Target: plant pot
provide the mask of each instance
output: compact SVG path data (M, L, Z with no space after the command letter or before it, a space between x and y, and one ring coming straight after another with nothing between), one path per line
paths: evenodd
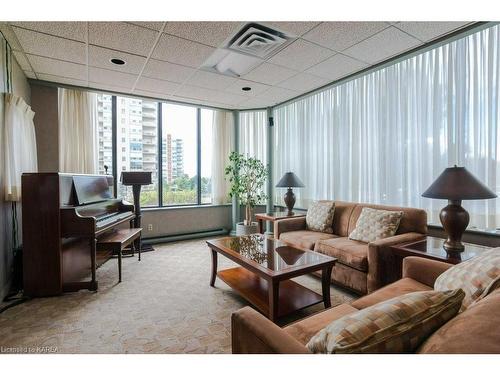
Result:
M248 235L256 233L258 233L258 223L254 222L253 222L249 225L245 225L243 224L245 223L241 222L236 224L236 235L239 236Z

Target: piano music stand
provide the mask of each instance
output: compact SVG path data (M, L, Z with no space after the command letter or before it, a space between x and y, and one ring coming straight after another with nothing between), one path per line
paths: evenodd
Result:
M141 187L144 185L148 185L152 184L152 172L132 171L125 172L125 171L121 173L121 183L126 186L132 186L135 212L134 228L141 228L141 214L140 197ZM139 237L137 246L139 246L142 252L152 251L155 249L150 245L143 245L141 240Z

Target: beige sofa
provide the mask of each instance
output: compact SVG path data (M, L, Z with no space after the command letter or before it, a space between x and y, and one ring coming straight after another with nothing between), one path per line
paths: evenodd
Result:
M282 329L256 311L249 307L243 308L232 314L232 353L274 353L305 354L310 353L306 346L311 337L331 322L341 317L388 299L411 292L431 290L437 277L452 265L442 262L416 257L406 257L403 262L403 279L382 288L373 293L357 300L350 304L343 304L326 310L296 322ZM500 353L500 288L449 321L426 339L416 352L425 354L438 353Z
M335 201L335 209L332 227L333 233L331 234L307 230L305 217L285 219L274 222L274 236L285 242L297 247L313 250L331 256L336 257L338 261L332 271L332 282L348 288L360 294L370 293L384 285L384 268L380 258L389 246L401 243L417 240L424 237L427 232L427 216L424 210L412 208L354 203ZM396 211L402 211L403 215L398 229L395 236L368 243L351 240L347 237L354 229L363 207Z

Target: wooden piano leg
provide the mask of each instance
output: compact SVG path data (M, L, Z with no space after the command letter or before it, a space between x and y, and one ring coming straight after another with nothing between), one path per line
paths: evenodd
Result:
M90 241L91 257L91 281L89 289L90 290L96 291L98 287L97 288L96 271L96 246L97 240L95 237L91 237Z
M118 252L118 262L119 280L119 284L122 280L122 249L119 249Z

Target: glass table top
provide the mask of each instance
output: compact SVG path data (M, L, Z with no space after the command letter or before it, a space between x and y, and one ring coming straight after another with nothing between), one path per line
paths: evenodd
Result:
M217 241L220 245L237 253L242 257L248 260L255 262L269 270L276 271L281 271L301 266L305 267L327 262L336 259L321 254L302 250L289 246L282 242L265 236L260 234L255 235L224 238Z
M458 260L464 261L476 256L489 249L489 247L473 244L468 243L464 243L465 248L463 252L459 253L451 254L447 253L443 246L445 240L440 238L432 237L429 236L424 240L419 241L408 244L401 245L402 248L415 251L422 252L426 253L435 257L445 259L455 258Z

